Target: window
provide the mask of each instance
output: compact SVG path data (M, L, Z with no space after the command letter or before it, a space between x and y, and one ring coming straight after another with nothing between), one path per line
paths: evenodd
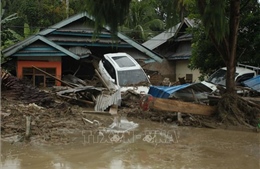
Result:
M134 62L133 62L126 56L119 56L115 57L112 57L113 60L117 63L119 67L131 67L136 66Z
M143 71L142 69L136 69L136 70L120 71L118 71L118 75L119 83L120 86L128 86L135 85L142 82L147 82L148 84L148 80L147 77Z
M114 68L110 62L103 58L102 62L103 62L104 67L108 73L111 77L112 78L116 81L116 73ZM115 82L116 84L118 83L116 82Z
M186 74L186 82L191 83L193 82L193 74Z
M214 73L209 77L208 81L214 84L222 85L225 86L226 84L226 70L220 69ZM238 74L239 73L235 73L235 78Z
M241 85L243 81L245 81L254 77L254 73L248 73L237 77L236 82L237 85Z
M54 79L43 73L37 70L32 68L28 68L24 67L23 70L23 79L24 79L31 83L35 86L42 87L47 87L54 86L55 84L55 79ZM56 68L42 68L40 69L54 76L56 76Z

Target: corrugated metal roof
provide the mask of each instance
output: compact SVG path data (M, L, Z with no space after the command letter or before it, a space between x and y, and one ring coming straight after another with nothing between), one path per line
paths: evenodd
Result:
M192 50L191 48L191 44L190 42L182 41L183 42L179 43L179 45L176 51L176 52L171 55L170 55L166 58L169 60L185 60L190 58L192 53L191 50Z
M177 25L158 35L143 43L142 45L146 47L151 50L155 49L156 48L166 42L171 38L174 37L177 32L177 31L182 24L180 23L177 24Z
M186 17L185 19L184 17L184 21L188 26L189 27L195 27L196 25L196 23L194 19L191 19Z
M181 27L182 27L183 23L178 23L178 24L158 35L143 43L142 45L148 48L149 49L153 50L166 42L173 37L176 36ZM184 23L189 27L194 27L195 25L195 21L193 19L185 18L184 19ZM185 35L181 38L188 38L188 36L190 36L192 36L188 34L186 35ZM181 40L180 38L179 40ZM190 38L192 37L189 37Z
M188 41L192 40L192 34L185 34L183 35L178 37L175 41L177 42L184 41Z
M131 45L140 51L151 57L153 59L158 62L162 62L163 61L163 57L158 54L155 52L142 45L141 45L133 40L129 38L125 35L120 33L117 33L117 35L118 37L123 39Z
M119 105L121 100L121 92L122 91L118 90L113 93L108 92L104 91L102 91L100 95L98 95L97 99L96 97L96 101L95 108L94 106L95 111L103 111L109 107L109 106L114 105Z
M41 31L36 35L34 35L22 41L17 43L10 47L4 50L3 53L6 56L10 56L10 53L14 53L26 45L26 46L35 39L35 36L37 37L37 38L46 36L46 35L58 30L61 31L63 27L73 22L83 18L86 17L91 20L94 21L95 21L94 17L90 16L87 12L83 12L83 13L78 14L71 17L56 24L51 26L51 27ZM119 32L118 31L117 35L120 39L126 42L135 48L144 53L148 56L156 61L161 62L162 62L163 58L163 57L142 45L134 41L125 35ZM69 51L64 51L62 52L68 53L69 56L71 56L75 59L79 57L73 54L69 53ZM107 30L109 31L111 30L107 27L103 27ZM63 50L60 46L56 44L58 48L59 48Z
M24 41L23 45L19 45L14 48L13 49L8 51L9 50L5 51L4 55L6 56L10 56L24 48L36 41L39 40L45 43L62 52L68 55L69 56L73 57L74 59L78 60L80 59L79 56L78 56L64 48L53 42L44 37L37 35L38 36L33 36L33 37L28 39L25 41Z

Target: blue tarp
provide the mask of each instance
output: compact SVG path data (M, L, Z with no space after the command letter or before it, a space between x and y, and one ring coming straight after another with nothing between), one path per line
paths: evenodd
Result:
M245 86L257 91L260 92L260 76L256 76L256 77L249 79L243 82Z
M192 84L182 84L184 85L170 86L171 87L165 86L150 86L150 88L148 94L152 95L153 97L162 98L169 98L170 95L175 92L179 90L187 87L191 85Z

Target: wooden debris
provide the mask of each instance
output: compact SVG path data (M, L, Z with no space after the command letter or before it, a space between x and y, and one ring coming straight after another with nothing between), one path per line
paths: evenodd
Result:
M78 87L71 89L69 89L57 92L57 95L62 98L64 98L68 100L73 100L81 102L91 106L94 106L96 100L92 100L95 99L95 95L97 95L101 93L101 89L100 88L96 88L92 86L84 86L82 87Z
M28 140L30 139L31 129L31 116L26 116L26 126L25 139Z
M109 113L112 115L117 115L118 113L117 114L118 110L118 106L116 105L112 105L111 107L110 105Z
M246 101L247 101L254 106L258 107L259 108L260 108L259 104L260 106L260 97L240 97L243 99ZM216 105L217 103L221 98L221 96L211 95L209 95L209 100L213 102L215 102Z
M109 112L105 111L84 111L81 113L86 114L84 113L89 114L103 115L106 115L110 116L111 114Z
M13 76L9 73L2 73L1 71L1 80L2 92L1 90L2 97L7 97L11 98L15 100L19 100L25 103L36 103L37 105L44 106L50 106L54 101L53 97L50 94L40 90L29 84L25 81L17 78L18 77Z
M145 95L141 100L141 108L144 110L152 109L157 110L175 112L188 113L192 114L205 115L210 115L216 112L216 107L206 105L198 104L187 102L180 101L171 99L167 99L155 98L150 95Z
M111 91L111 90L108 85L105 81L100 74L96 68L95 70L96 75L97 74L101 81L104 86L110 91Z

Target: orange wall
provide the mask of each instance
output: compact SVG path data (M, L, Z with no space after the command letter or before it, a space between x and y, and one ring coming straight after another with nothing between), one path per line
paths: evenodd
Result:
M56 68L56 78L61 79L61 62L54 61L48 62L50 61L17 61L17 77L21 79L23 77L22 72L23 68L26 67L30 67L34 66L40 68ZM57 81L56 80L56 85L59 86L61 85L61 82Z

